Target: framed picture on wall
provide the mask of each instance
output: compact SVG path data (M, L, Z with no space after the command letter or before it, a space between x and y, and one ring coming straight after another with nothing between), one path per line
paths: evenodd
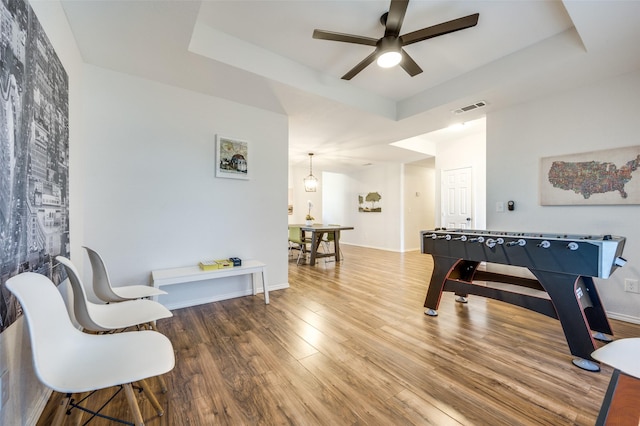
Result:
M626 147L551 157L541 158L540 163L540 205L607 205L640 204L640 146Z
M358 194L358 212L382 212L382 203L381 205L382 196L377 192L370 192L366 193Z
M220 135L216 135L216 177L224 178L243 179L249 179L250 173L249 143L238 139L226 137Z

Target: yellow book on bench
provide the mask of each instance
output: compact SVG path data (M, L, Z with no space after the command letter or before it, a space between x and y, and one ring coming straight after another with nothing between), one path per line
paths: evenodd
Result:
M228 259L220 259L215 261L218 265L218 269L231 268L233 267L233 262Z
M233 262L228 259L220 259L216 260L207 260L199 262L199 268L206 271L209 270L215 270L220 269L229 268L233 267Z
M200 269L205 270L215 270L219 269L219 264L214 260L207 260L199 262L199 265Z

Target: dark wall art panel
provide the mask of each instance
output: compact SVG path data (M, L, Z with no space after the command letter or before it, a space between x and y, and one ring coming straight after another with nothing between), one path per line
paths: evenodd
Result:
M63 278L58 268L53 268L53 259L58 255L69 256L68 148L69 144L68 76L29 4L23 0L2 0L0 7L0 294L0 330L7 328L20 313L19 305L4 285L7 279L19 273L29 271L43 274L53 279L56 284Z

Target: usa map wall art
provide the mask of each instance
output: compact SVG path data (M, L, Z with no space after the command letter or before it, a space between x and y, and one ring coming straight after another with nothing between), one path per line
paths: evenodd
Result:
M540 162L540 205L611 205L640 204L640 146L627 147L552 157L542 158Z

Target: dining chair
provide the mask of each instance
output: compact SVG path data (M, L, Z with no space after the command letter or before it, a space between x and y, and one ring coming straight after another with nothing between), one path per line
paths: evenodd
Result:
M93 288L94 292L99 299L105 302L118 302L167 294L167 292L150 286L142 285L134 285L114 287L111 284L106 266L100 254L90 248L82 246L87 252L92 267L93 279Z
M595 360L602 362L633 377L640 378L640 338L624 338L609 343L595 350L591 355Z
M102 304L91 302L87 297L84 285L74 264L68 259L62 256L57 256L55 260L63 266L69 278L73 295L73 315L78 323L86 330L101 332L107 332L124 329L131 327L146 326L154 327L157 320L171 317L173 313L159 303L151 300L143 299L130 300L116 303Z
M134 425L143 425L144 421L133 390L133 383L139 383L160 417L164 411L153 395L147 391L145 379L164 374L172 370L175 364L174 350L170 341L162 334L151 330L101 335L83 333L74 326L70 319L62 296L52 281L43 275L26 271L7 280L6 288L13 293L20 303L26 319L30 336L32 357L35 374L43 385L65 395L57 410L52 424L56 426L62 424L65 414L75 407L96 416ZM93 411L81 406L72 399L72 395L105 389L117 386L116 394L123 389L135 423L108 417L100 413L101 409Z
M299 264L301 259L310 251L306 246L312 242L308 239L303 239L301 227L289 226L289 234L288 232L289 240L289 252L291 256L292 250L299 250L299 256L298 254L297 264Z

